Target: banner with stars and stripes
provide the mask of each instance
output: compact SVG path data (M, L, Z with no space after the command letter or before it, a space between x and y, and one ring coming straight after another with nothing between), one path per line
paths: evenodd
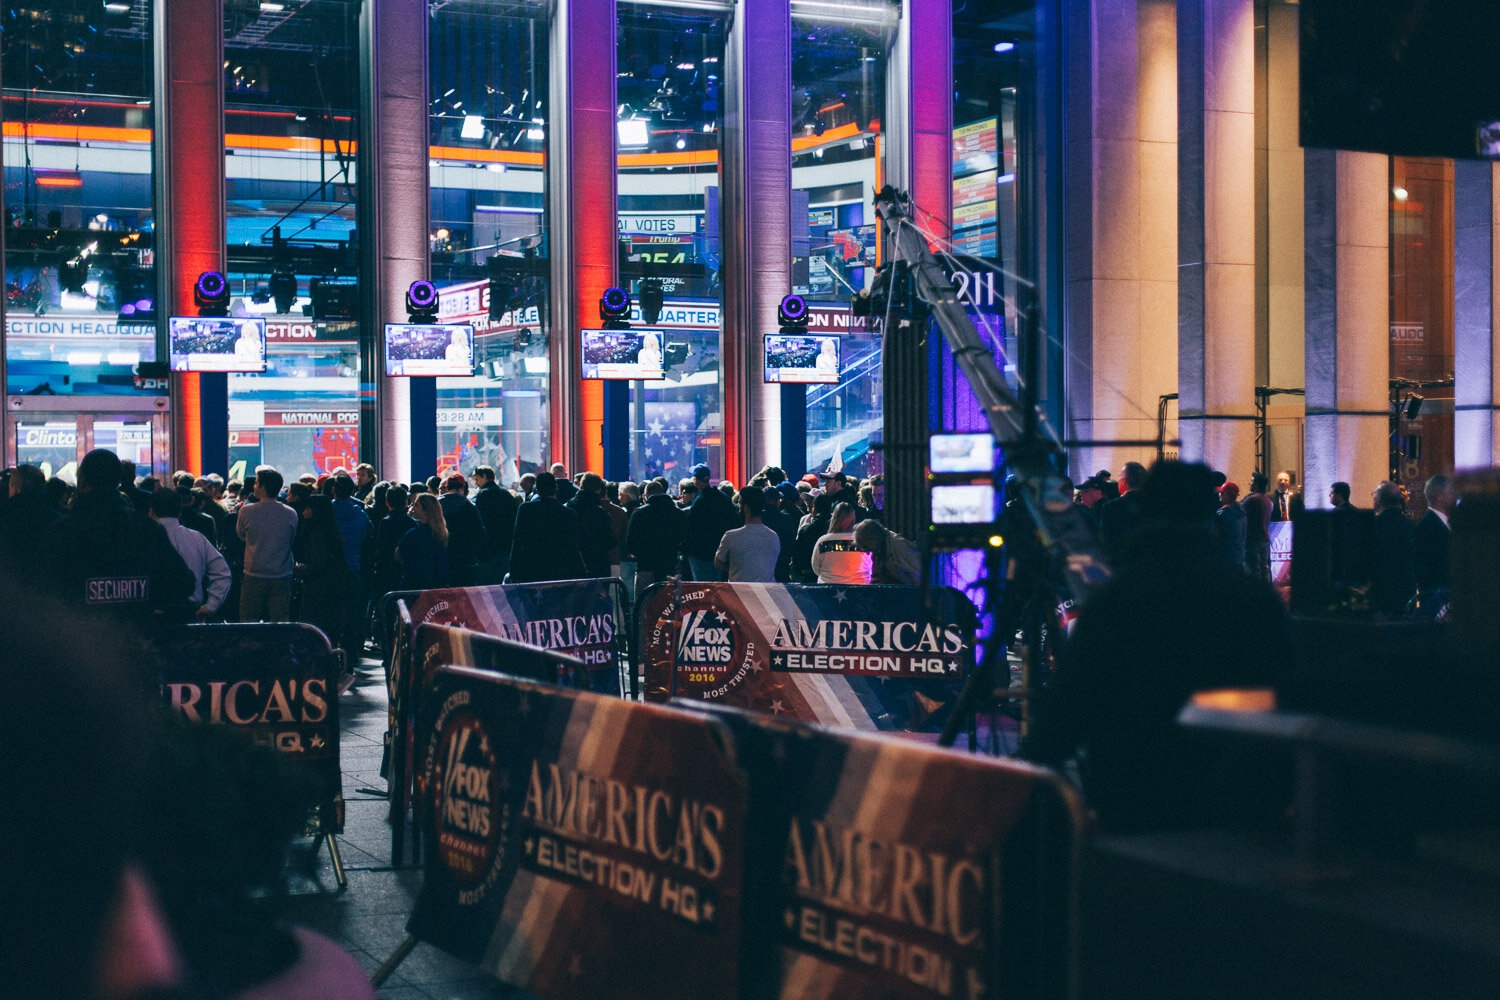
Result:
M533 684L467 668L440 667L423 699L419 811L430 844L422 889L408 923L408 933L475 964L504 982L540 996L727 999L738 997L746 790L731 740L721 724L692 713Z
M812 722L869 730L927 732L940 730L974 664L974 610L968 599L952 588L663 582L640 597L637 625L647 700L696 699Z

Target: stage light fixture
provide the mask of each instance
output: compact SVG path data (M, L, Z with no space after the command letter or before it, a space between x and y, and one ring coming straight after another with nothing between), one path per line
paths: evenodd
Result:
M809 310L805 299L798 295L788 295L782 299L778 311L778 319L782 328L806 329L809 321Z
M622 324L628 321L631 305L631 295L623 289L618 287L611 287L606 290L599 300L599 309L601 320L606 324Z
M1424 397L1413 392L1409 397L1405 410L1406 419L1411 420L1415 420L1419 415L1424 401Z
M229 283L223 273L215 270L208 270L200 273L194 285L193 291L194 301L201 316L227 316L230 297Z
M298 282L295 274L285 269L276 269L270 276L268 283L268 288L278 314L285 314L290 313L298 295Z
M654 325L659 321L664 304L664 290L660 281L653 278L646 278L640 284L638 290L638 298L642 322L649 326Z
M406 305L408 312L408 322L429 324L437 321L439 302L438 291L433 283L424 279L420 279L411 283L406 294Z

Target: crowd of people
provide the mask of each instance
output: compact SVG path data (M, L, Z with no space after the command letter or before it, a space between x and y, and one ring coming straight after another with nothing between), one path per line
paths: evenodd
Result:
M1414 521L1408 512L1409 495L1404 485L1384 480L1372 491L1373 508L1362 510L1351 501L1352 487L1344 481L1332 483L1328 497L1329 578L1332 590L1348 608L1362 608L1390 618L1412 615L1430 618L1439 615L1448 602L1449 531L1448 518L1457 501L1450 478L1441 474L1430 477L1422 486L1423 513ZM1241 487L1220 472L1210 473L1218 496L1213 523L1224 557L1256 578L1271 582L1271 524L1300 517L1306 504L1291 472L1282 470L1273 480L1258 471L1249 477L1249 490L1241 497ZM1141 515L1141 498L1148 471L1138 462L1125 463L1117 482L1106 469L1084 480L1074 491L1074 502L1087 511L1106 552L1115 560L1125 557Z
M674 487L667 479L612 484L591 471L569 477L561 464L504 487L488 465L408 484L379 480L371 465L288 481L278 469L263 465L243 481L178 472L162 483L106 450L95 450L80 462L76 488L26 464L6 471L0 501L0 568L40 582L71 604L124 618L141 627L193 621L303 621L319 627L334 645L358 655L369 635L370 611L388 591L621 576L633 593L666 578L744 582L916 583L921 567L913 544L883 526L877 501L880 477L860 482L837 471L790 480L780 468L767 467L738 489L700 464Z

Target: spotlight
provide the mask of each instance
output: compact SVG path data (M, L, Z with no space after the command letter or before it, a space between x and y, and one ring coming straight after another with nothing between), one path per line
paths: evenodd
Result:
M515 333L514 338L514 343L517 348L526 348L530 346L533 340L533 332L528 328L522 328Z
M278 314L290 313L298 294L298 282L294 273L284 269L276 269L271 275L268 282L270 295L275 304L275 309Z
M406 294L406 302L409 323L435 323L437 319L439 300L438 291L433 283L422 278L411 283Z
M1413 392L1409 397L1405 410L1406 419L1411 420L1415 420L1419 415L1424 401L1424 397Z
M805 329L809 320L809 313L807 303L800 295L788 295L782 299L778 312L778 319L783 328L794 328Z
M659 321L664 303L664 294L661 282L653 278L648 278L641 282L638 289L638 298L642 320L647 326L654 325Z
M199 275L193 289L194 301L198 308L200 316L223 316L227 315L230 296L228 282L223 274L215 270L207 270Z
M599 301L599 310L602 321L608 326L612 324L624 324L628 320L631 304L631 295L623 289L618 287L611 287L606 290Z

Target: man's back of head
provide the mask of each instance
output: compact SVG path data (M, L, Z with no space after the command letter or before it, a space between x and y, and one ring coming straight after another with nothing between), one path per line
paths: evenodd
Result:
M561 462L552 464L550 469L550 473L554 478L554 486L557 479L566 478L566 466Z
M1125 462L1122 471L1121 481L1125 491L1131 491L1143 488L1147 478L1147 470L1141 462Z
M555 498L557 491L557 480L554 474L549 472L543 472L536 475L535 492L538 496L545 498Z
M84 456L78 467L78 487L82 493L95 493L113 490L122 483L125 467L129 465L132 486L134 467L133 463L122 463L114 453L105 449L95 449Z
M601 495L604 490L604 480L595 473L590 472L584 474L579 485L582 492L597 495Z
M182 496L175 488L167 487L160 487L152 493L149 503L149 514L156 519L179 517L183 506Z
M648 500L651 496L665 495L665 487L659 480L651 479L645 485L645 496Z
M443 494L458 494L463 495L467 494L468 486L466 479L459 473L451 473L443 480L442 487Z
M267 499L277 499L284 484L284 480L282 474L274 468L267 466L261 466L256 469L255 489Z
M340 473L333 476L333 490L334 498L340 500L350 499L355 493L355 484L352 478L346 473Z

